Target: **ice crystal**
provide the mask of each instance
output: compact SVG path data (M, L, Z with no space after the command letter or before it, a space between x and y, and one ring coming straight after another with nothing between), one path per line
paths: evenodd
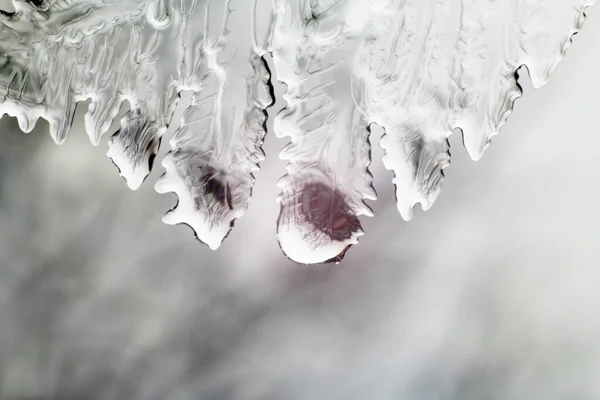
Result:
M92 143L100 143L126 99L132 107L121 121L121 129L110 139L108 153L131 189L137 189L149 173L182 91L190 91L192 100L170 142L171 150L162 162L166 171L156 184L158 192L176 192L179 204L163 218L169 224L189 224L199 239L215 250L247 207L254 182L253 174L264 156L261 147L266 131L266 109L274 102L266 56L271 55L277 79L284 83L286 106L275 119L274 134L291 138L281 157L288 160L288 174L281 179L281 210L277 228L280 245L288 257L306 264L340 259L363 232L357 216L373 214L364 201L377 198L371 184L369 131L373 123L386 130L381 143L385 151L384 163L394 174L398 211L408 221L417 202L427 210L438 196L450 158L448 138L454 130L462 130L465 147L473 159L478 159L505 121L521 92L515 71L525 65L535 88L541 87L562 58L585 18L584 10L596 0L47 0L13 0L14 12L0 12L0 113L16 116L23 131L31 131L39 117L49 120L51 137L60 144L67 137L79 102L92 99L84 121Z

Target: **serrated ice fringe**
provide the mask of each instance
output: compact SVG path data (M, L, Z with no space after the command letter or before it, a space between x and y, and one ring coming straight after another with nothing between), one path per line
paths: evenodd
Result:
M376 199L368 170L370 154L368 127L377 123L387 132L382 141L385 166L394 172L398 210L408 220L416 203L428 210L438 197L450 158L447 138L454 130L462 130L465 146L472 159L478 160L507 119L521 93L514 72L526 65L535 89L544 85L563 57L585 20L585 9L596 0L459 0L455 1L389 0L226 0L63 0L59 1L14 1L16 14L0 13L0 113L16 116L22 131L30 132L40 117L48 120L52 137L59 144L68 136L78 101L91 100L84 124L92 142L97 145L112 124L124 99L133 107L117 135L110 140L109 154L132 189L138 188L148 174L161 137L171 121L180 90L190 90L197 94L196 115L178 135L166 160L167 172L158 186L162 191L174 191L180 198L179 206L164 219L171 223L188 223L211 248L220 244L233 222L247 207L262 151L269 75L260 57L267 51L272 53L278 78L286 84L286 106L275 122L276 135L292 139L281 155L289 161L288 174L280 181L282 210L279 223L280 241L286 254L315 263L339 250L341 255L362 232L356 215L372 215L364 200ZM319 200L333 204L329 224L308 206L320 208ZM321 226L316 232L300 224L302 220ZM305 242L298 247L299 234Z
M187 223L195 232L198 239L215 249L228 234L235 220L245 214L255 181L253 173L259 169L258 163L265 158L261 148L265 136L266 108L272 103L269 72L266 63L253 45L252 36L246 35L230 38L231 32L225 27L242 23L238 18L246 14L228 14L232 7L250 7L252 3L238 0L229 4L221 4L218 15L224 15L224 28L214 42L220 46L211 46L209 40L199 47L199 67L202 72L202 78L193 92L191 105L183 113L181 124L171 141L171 151L163 160L167 170L156 185L159 191L174 191L180 198L179 204L163 219L170 224L186 223L182 218L193 215ZM229 55L227 62L221 61Z

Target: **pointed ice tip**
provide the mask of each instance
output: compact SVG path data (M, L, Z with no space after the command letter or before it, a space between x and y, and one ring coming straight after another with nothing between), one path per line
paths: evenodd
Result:
M408 204L404 205L399 202L398 201L397 208L401 216L404 220L408 222L412 219L414 212L414 208L415 204Z
M149 169L140 165L136 165L124 155L124 153L116 150L117 146L110 146L107 155L112 161L119 171L119 175L124 178L128 187L133 191L135 191L139 189L149 174Z
M157 193L161 194L165 194L173 191L168 184L168 180L166 179L165 175L162 175L156 182L154 188Z
M64 144L66 142L66 138L65 136L61 136L53 135L51 133L51 137L55 143L55 144L60 145Z
M185 225L192 229L197 240L198 240L207 245L212 250L217 250L221 245L223 241L230 231L230 225L222 224L211 227L203 220L202 216L198 214L191 215L187 219L184 214L177 209L175 209L166 213L162 218L162 222L168 225Z
M90 139L90 143L94 146L99 146L101 142L101 137L97 135L93 134L89 134L88 136Z
M25 114L19 114L17 117L18 124L20 129L25 133L30 133L33 129L35 125L35 123L34 122L29 120L28 116Z
M143 179L139 180L130 180L125 177L124 178L126 181L126 183L130 190L135 191L137 191L141 186L143 182Z
M489 139L491 135L487 134L481 137L474 137L464 138L464 145L471 159L476 162L480 160L487 149L490 145L490 139Z
M62 135L58 132L56 128L55 128L51 125L49 128L49 132L51 137L55 144L59 145L63 144L66 140L66 135ZM29 133L29 132L24 131L24 132Z
M473 151L468 151L468 153L471 159L476 162L480 160L482 157L484 152L481 150L475 150Z
M212 240L206 241L202 240L211 250L215 251L219 249L223 241L223 239L219 240Z
M84 117L85 125L85 129L88 136L93 146L98 146L101 142L103 135L101 132L98 132L91 117L88 112Z

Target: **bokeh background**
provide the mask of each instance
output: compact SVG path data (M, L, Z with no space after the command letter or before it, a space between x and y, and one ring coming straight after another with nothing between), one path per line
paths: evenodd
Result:
M452 138L452 166L446 170L445 188L432 209L405 223L396 211L390 173L383 168L378 141L381 132L375 132L372 170L380 200L371 204L377 217L361 219L366 233L339 265L307 267L291 263L279 250L275 233L277 181L285 172L285 165L276 155L286 142L269 135L265 144L266 158L248 211L216 253L194 240L189 228L164 226L159 217L176 203L173 196L155 194L152 184L163 171L159 163L141 190L131 193L106 156L106 140L98 147L91 146L83 129L83 104L68 142L60 147L53 143L42 121L30 135L21 133L14 118L0 119L0 400L140 400L287 400L322 399L365 400L600 399L600 195L597 173L600 143L600 13L591 8L587 23L546 87L533 91L525 70L520 73L524 94L503 130L480 162L470 162L457 133ZM278 103L270 111L271 116L284 105Z

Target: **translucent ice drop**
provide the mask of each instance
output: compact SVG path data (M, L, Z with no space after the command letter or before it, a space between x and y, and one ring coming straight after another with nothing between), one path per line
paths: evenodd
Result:
M331 4L309 2L279 1L275 10L276 21L272 44L273 59L278 78L287 85L284 97L288 105L278 116L275 122L275 132L279 137L290 136L290 143L283 151L282 158L289 160L288 173L279 183L283 191L280 196L281 212L278 222L278 235L281 248L292 260L308 264L326 261L339 261L348 247L356 242L363 233L357 216L362 214L371 215L371 211L362 200L376 198L367 168L370 162L370 150L368 142L368 125L353 96L361 89L362 82L356 79L353 64L354 53L360 37L347 27L346 11L348 7L342 2Z

